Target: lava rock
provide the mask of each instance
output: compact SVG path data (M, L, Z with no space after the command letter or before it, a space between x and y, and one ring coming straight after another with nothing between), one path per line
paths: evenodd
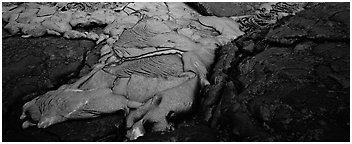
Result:
M204 120L219 131L221 138L230 141L349 141L349 82L349 28L347 20L342 20L342 13L349 11L347 3L321 3L301 12L296 15L280 21L266 33L265 37L259 36L254 41L244 38L253 36L253 34L246 34L233 43L239 42L236 47L232 43L221 50L226 52L217 53L217 61L210 77L215 80L205 90L204 102L210 101L208 106L204 103L205 109L203 109ZM254 45L254 49L258 45L266 45L260 51L248 49L248 45ZM232 48L238 51L227 51Z
M217 137L217 133L211 128L203 124L197 122L191 121L186 121L178 126L178 127L175 131L169 132L154 132L146 133L146 135L141 137L136 140L133 141L135 142L214 142L219 141Z
M124 118L122 112L117 114L109 115L96 118L92 119L70 121L51 126L44 130L44 131L52 134L57 136L60 141L74 142L75 141L87 142L98 141L122 141L124 137L124 133L120 132L124 128L123 125Z
M45 137L46 133L41 131L28 131L21 128L21 122L19 119L21 112L23 103L51 89L54 89L64 83L66 83L71 79L77 77L85 63L85 54L95 46L94 42L86 40L68 40L63 38L53 37L32 38L26 39L16 36L3 39L3 102L3 117L4 127L3 129L5 141L37 141L38 137ZM39 141L56 141L58 138L50 136ZM37 138L29 136L31 133L39 133ZM22 140L17 138L23 136Z
M242 3L234 2L192 2L188 3L187 4L194 8L199 12L204 15L212 15L222 17L238 16L249 15L255 14L255 12L260 5L264 3L260 2L240 2Z
M275 27L267 34L266 39L271 42L290 45L300 40L306 39L327 40L341 41L345 41L349 40L349 22L346 21L346 17L341 16L341 14L348 14L345 12L349 12L349 7L348 3L329 3L327 4L319 4L309 9L299 12L296 16L289 18L290 19L283 23L285 24L279 23L283 26Z

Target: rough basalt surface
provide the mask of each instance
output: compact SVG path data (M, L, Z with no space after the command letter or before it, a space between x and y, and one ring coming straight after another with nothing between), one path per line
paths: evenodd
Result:
M83 66L88 65L85 61L93 56L87 57L94 46L93 42L87 40L73 41L67 40L63 38L50 37L26 39L22 39L18 37L10 37L3 40L2 47L3 45L3 88L5 89L3 95L3 109L6 114L8 108L16 99L20 99L25 95L27 95L33 92L44 91L56 87L74 77L79 75Z
M20 114L23 103L33 98L38 94L42 94L49 90L55 89L64 83L69 83L82 75L85 75L98 60L99 52L96 56L96 50L93 49L95 45L94 42L87 40L68 40L64 38L54 37L47 37L24 39L17 36L3 39L3 96L2 101L3 119L4 123L3 128L3 140L6 141L95 141L115 133L118 129L113 125L121 122L121 115L116 115L84 121L76 121L58 125L47 130L43 130L36 128L30 128L26 130L22 129L18 118ZM84 127L91 130L83 130L82 127ZM111 136L112 140L118 138Z
M186 3L191 6L204 15L212 15L222 17L237 16L250 15L255 14L255 12L260 6L264 2L238 2L240 3L232 2L188 2L190 3Z
M349 18L349 3L321 3L279 22L276 26L269 29L261 29L253 33L247 34L221 49L218 54L218 58L210 78L211 85L204 89L205 97L203 101L203 118L214 128L218 129L223 141L349 141L350 84L350 70Z

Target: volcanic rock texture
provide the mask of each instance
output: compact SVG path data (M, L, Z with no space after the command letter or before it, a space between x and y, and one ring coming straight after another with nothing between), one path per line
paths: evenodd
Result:
M349 141L349 114L350 110L349 95L349 74L350 70L349 55L350 40L349 3L309 3L304 10L295 15L284 18L274 25L249 32L227 45L216 50L216 58L208 77L210 84L201 91L203 95L199 97L201 101L196 104L198 117L193 116L175 127L175 132L150 132L135 141ZM27 4L15 9L10 13L3 14L3 49L3 141L123 141L126 131L123 113L115 113L92 119L68 121L42 129L31 127L23 130L19 118L23 104L36 96L41 95L50 90L56 90L63 84L71 84L91 71L93 65L97 63L104 50L109 49L117 40L120 47L131 45L127 39L118 39L117 35L121 34L123 30L133 27L139 19L130 18L122 20L114 21L114 12L124 10L128 13L123 16L139 13L131 9L124 9L127 3L120 3L116 5L87 3L64 4L59 2L54 8L52 3L42 3L41 5ZM259 3L235 3L229 4L205 3L197 3L195 8L207 15L224 16L237 16L247 14L253 14ZM204 25L203 32L193 32L186 28L178 29L177 33L185 35L193 40L198 39L198 35L205 36L214 35L220 44L229 40L232 34L225 34L229 31L219 31L212 23L217 20L222 19L220 25L229 29L237 28L224 18L212 17L203 17L198 20ZM166 5L156 11L142 11L147 15L156 16L160 19L170 19L166 14L171 5ZM142 51L129 49L127 54L134 54L147 53L156 49L146 49ZM58 35L79 40L67 40L62 37L42 36L46 34ZM129 56L123 51L115 49L118 55ZM82 12L73 14L66 11L76 9ZM181 19L174 22L181 25L187 23ZM136 9L146 4L131 4ZM26 39L12 35L22 33ZM63 13L70 15L70 18L64 19ZM181 14L174 11L174 17L184 17L175 14ZM101 18L106 14L111 14L110 17ZM129 75L127 70L119 73ZM151 78L145 80L158 83ZM105 8L112 9L108 11L99 10ZM204 40L202 44L212 43ZM132 61L124 65L132 64L136 61ZM168 38L160 37L167 42ZM148 43L152 46L159 43ZM215 28L219 32L211 32ZM204 27L211 24L212 28ZM128 35L127 31L121 35ZM94 48L95 44L105 41L99 44ZM174 46L172 42L167 45ZM183 15L188 18L193 16ZM80 40L84 38L92 40Z
M348 3L321 3L310 7L294 16L286 18L270 28L258 30L252 33L248 33L231 44L224 47L218 51L218 58L213 70L210 80L211 85L205 88L202 108L203 118L214 128L218 129L223 141L349 141L349 127L350 97L349 88L350 78L349 74L350 70L350 49L349 7Z

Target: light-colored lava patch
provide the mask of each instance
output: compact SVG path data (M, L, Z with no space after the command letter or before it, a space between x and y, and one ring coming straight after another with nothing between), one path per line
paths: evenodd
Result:
M82 38L90 39L99 43L106 43L101 49L100 63L95 66L93 71L80 79L75 84L61 86L58 90L51 91L30 101L23 106L23 112L21 119L28 117L32 118L23 123L24 128L34 125L43 128L70 119L89 118L98 116L104 113L110 113L120 110L125 110L127 115L128 138L133 139L143 135L144 129L143 124L148 121L154 123L153 130L158 131L172 130L172 125L167 120L167 116L171 113L178 113L190 110L194 101L195 96L201 87L208 84L207 75L209 69L214 60L215 51L218 47L231 41L244 34L235 18L207 16L202 16L183 3L120 3L111 7L103 5L99 8L89 7L88 3L81 8L74 7L69 3L43 4L31 3L24 3L19 5L3 6L3 20L7 23L4 28L13 34L21 33L25 37L39 37L46 34L62 36L69 39ZM90 31L81 32L74 29L81 27L86 27L91 25L98 25L105 26L102 33L97 33Z

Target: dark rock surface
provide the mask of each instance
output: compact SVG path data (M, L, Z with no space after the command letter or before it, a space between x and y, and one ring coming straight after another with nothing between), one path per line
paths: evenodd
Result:
M199 12L204 15L212 15L221 17L238 16L249 15L254 14L256 9L263 3L261 2L240 2L242 3L236 2L188 2L190 3L186 3L195 9Z
M193 120L189 120L189 121L179 124L175 129L175 131L169 132L152 132L146 133L146 135L141 137L134 141L135 142L214 142L219 141L216 131L214 131L214 129L208 127L208 126L201 123Z
M69 141L67 142L74 141L72 142L79 141L87 142L98 141L122 141L124 137L124 133L123 132L124 128L123 123L123 113L118 113L91 119L70 121L55 125L42 130L53 135L57 136L59 141Z
M4 90L3 95L3 102L5 109L5 113L8 106L12 105L14 101L22 97L38 90L43 90L38 93L42 93L49 89L57 87L64 82L78 75L85 61L88 50L90 50L94 47L94 43L85 40L72 42L61 38L50 37L25 39L18 37L10 37L3 40L3 86Z
M350 25L349 20L349 5L345 3L344 4L332 3L328 3L324 6L319 6L299 13L288 21L279 27L273 29L267 34L266 38L269 42L289 45L303 41L311 40L318 41L343 41L345 42L349 40Z
M213 127L218 129L222 140L227 141L349 141L349 115L350 111L349 74L349 50L349 3L322 3L281 21L272 28L259 30L245 35L229 45L222 48L218 54L219 59L215 65L210 79L212 84L204 89L205 98L203 100L203 118Z
M92 66L97 62L100 50L95 48L94 42L86 40L68 40L61 37L46 37L25 39L17 36L3 38L2 48L3 46L3 95L2 99L3 105L3 141L118 141L124 135L115 125L122 122L122 114L114 114L94 119L71 121L53 126L46 129L40 129L33 127L26 129L21 128L22 123L19 119L22 109L22 105L33 98L44 93L49 90L56 89L63 84L73 82L79 77L84 75L90 71Z

